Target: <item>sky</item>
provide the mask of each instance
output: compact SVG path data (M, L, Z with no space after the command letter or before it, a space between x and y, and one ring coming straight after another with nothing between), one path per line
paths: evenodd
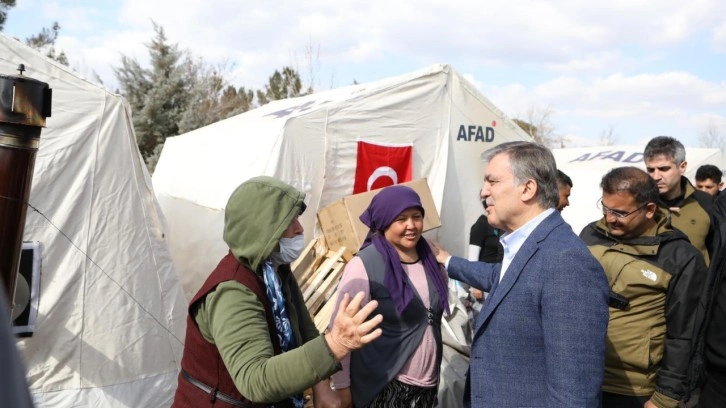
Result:
M528 112L549 112L554 131L570 147L600 145L605 134L616 144L643 144L656 135L672 135L691 147L700 147L702 135L711 129L726 138L726 2L722 0L612 0L605 3L573 0L488 0L484 2L459 0L311 0L301 1L279 0L19 0L9 12L4 34L24 39L57 21L62 26L56 48L65 52L71 66L87 77L98 76L110 91L118 88L113 68L119 67L122 54L136 59L144 65L149 61L146 45L154 35L152 21L163 27L169 41L211 65L224 67L231 83L249 88L262 88L273 71L290 65L299 71L304 82L319 91L408 73L435 64L450 64L510 117L528 118Z

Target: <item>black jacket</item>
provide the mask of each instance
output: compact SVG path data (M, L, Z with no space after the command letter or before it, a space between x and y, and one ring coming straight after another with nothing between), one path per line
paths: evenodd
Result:
M719 237L717 253L712 262L711 269L714 281L712 285L709 319L707 326L705 356L709 371L714 371L726 376L726 194L720 193L715 200L713 211L719 227Z
M685 176L681 176L681 188L682 194L672 200L662 201L658 205L669 214L670 220L673 227L678 229L684 233L695 247L700 250L703 255L707 265L710 265L710 260L715 251L714 244L714 237L716 226L712 218L713 198L707 193L696 189ZM678 211L671 212L669 208L678 208Z

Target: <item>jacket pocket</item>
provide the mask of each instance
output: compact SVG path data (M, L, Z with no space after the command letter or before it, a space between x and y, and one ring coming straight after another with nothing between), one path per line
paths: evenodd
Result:
M648 332L646 336L645 334L638 343L638 348L636 354L636 359L634 365L640 370L647 371L651 365L650 358L651 339Z
M651 329L651 336L649 336L649 368L654 366L660 364L664 353L664 342L665 334L661 332L653 334Z

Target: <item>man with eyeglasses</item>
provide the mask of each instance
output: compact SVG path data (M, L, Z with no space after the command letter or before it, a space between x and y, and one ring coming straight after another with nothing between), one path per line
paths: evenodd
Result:
M675 408L689 396L689 364L692 355L695 329L701 325L693 311L698 307L707 269L703 257L682 232L671 227L664 211L658 207L659 191L656 181L643 171L634 167L619 167L608 172L601 180L602 196L597 203L603 214L603 218L586 226L580 236L604 268L611 289L602 401L602 408Z
M650 140L644 150L644 161L648 174L657 182L660 198L660 205L667 210L673 226L686 234L693 245L701 251L707 266L714 251L712 247L714 230L711 220L712 197L706 193L696 189L684 175L687 165L684 146L680 141L668 136L659 136Z

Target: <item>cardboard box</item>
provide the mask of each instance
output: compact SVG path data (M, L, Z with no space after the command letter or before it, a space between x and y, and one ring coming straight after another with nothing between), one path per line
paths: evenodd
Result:
M364 241L369 229L358 218L368 206L372 199L381 189L368 192L347 196L324 208L317 213L318 220L325 237L329 249L334 251L344 246L352 253L356 253ZM441 222L426 179L423 178L401 184L414 189L420 197L425 211L424 220L424 232L441 226Z

